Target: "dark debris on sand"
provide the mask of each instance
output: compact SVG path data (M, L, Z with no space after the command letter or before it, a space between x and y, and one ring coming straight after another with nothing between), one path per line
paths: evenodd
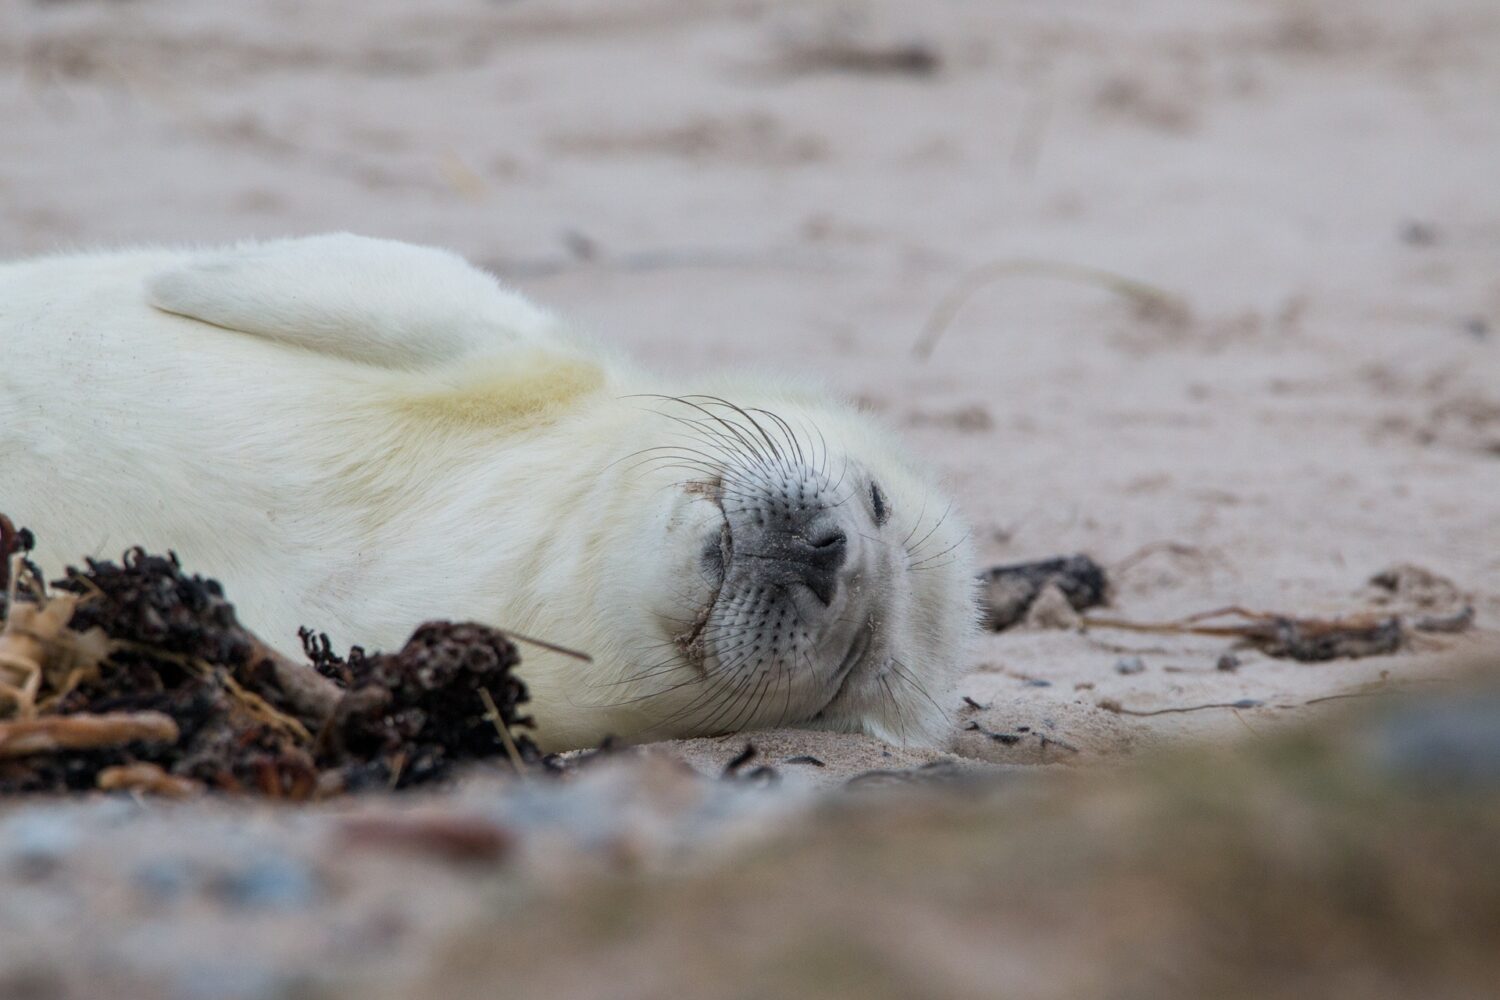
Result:
M365 762L348 766L344 774L351 788L404 786L444 775L454 761L507 755L504 738L476 692L487 691L522 762L535 764L541 755L529 737L514 730L532 727L532 719L518 712L527 695L524 685L511 671L520 661L514 644L494 629L471 623L430 622L419 627L399 653L368 655L356 646L345 660L332 655L326 637L303 632L304 644L320 671L348 691L335 708L326 731L328 750L338 759Z
M303 633L312 666L280 656L242 626L218 582L183 572L176 558L132 550L118 563L91 560L48 588L23 556L31 537L5 520L0 559L13 572L14 606L0 610L0 792L53 792L118 786L147 791L210 789L300 800L371 788L402 789L444 778L461 762L508 756L517 767L541 764L541 755L524 730L533 723L521 710L528 692L513 671L521 658L502 632L478 624L433 622L421 626L398 653L368 654L356 647L346 659L333 654L326 637Z
M1110 585L1103 569L1088 555L1080 555L993 567L980 574L982 586L981 596L985 627L993 631L1002 631L1025 619L1028 611L1046 587L1056 586L1076 612L1107 603Z

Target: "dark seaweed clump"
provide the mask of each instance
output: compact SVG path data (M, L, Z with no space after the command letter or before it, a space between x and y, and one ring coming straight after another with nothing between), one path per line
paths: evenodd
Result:
M520 659L515 646L499 631L478 624L433 622L421 626L399 652L369 655L356 646L345 659L333 654L326 637L303 633L311 664L296 664L275 653L241 624L218 581L184 573L175 555L157 556L133 548L119 563L89 560L85 569L70 568L53 589L78 598L60 647L89 634L106 637L102 653L81 662L43 663L39 718L156 711L171 716L181 734L172 744L129 744L31 754L0 761L0 792L80 790L94 788L104 768L143 762L211 789L299 800L348 790L411 787L446 777L461 762L509 756L506 735L521 765L539 764L542 755L523 730L533 723L522 711L528 692L513 671ZM34 575L17 600L48 601ZM11 531L10 546L19 549L20 533Z
M355 646L346 660L332 654L327 638L303 631L304 647L319 671L347 690L330 720L327 743L334 758L350 761L345 774L351 787L388 786L401 788L443 776L455 762L509 754L502 734L479 692L486 692L520 759L530 765L542 757L531 738L516 730L533 726L533 720L519 711L528 696L524 683L511 671L520 661L515 647L501 632L473 623L430 622L419 627L399 653L370 655Z

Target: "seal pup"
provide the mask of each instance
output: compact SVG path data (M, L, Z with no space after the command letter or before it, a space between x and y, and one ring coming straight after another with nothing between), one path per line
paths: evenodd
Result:
M974 575L968 535L934 476L901 455L888 429L809 381L719 376L687 389L641 370L605 347L572 335L554 318L452 253L403 243L337 234L197 250L144 250L43 258L0 266L0 508L38 532L42 565L54 573L83 553L114 557L128 544L176 550L186 566L221 578L248 628L293 653L300 624L326 630L335 643L393 648L427 618L473 619L588 652L592 663L528 648L522 668L544 748L591 746L608 734L639 741L795 723L868 733L888 741L934 743L946 734L942 696L964 663L976 626Z

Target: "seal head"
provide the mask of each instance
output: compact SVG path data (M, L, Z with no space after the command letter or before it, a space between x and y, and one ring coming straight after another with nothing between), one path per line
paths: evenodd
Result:
M659 401L657 419L673 427L676 441L648 449L638 487L659 495L665 511L647 523L664 534L652 546L649 623L658 636L640 644L659 652L609 684L630 690L619 706L649 706L657 719L645 728L669 734L709 733L792 723L864 731L895 742L934 741L947 721L941 703L974 634L973 572L967 533L933 484L899 457L867 414L786 394L778 402L756 407L715 396L682 396Z

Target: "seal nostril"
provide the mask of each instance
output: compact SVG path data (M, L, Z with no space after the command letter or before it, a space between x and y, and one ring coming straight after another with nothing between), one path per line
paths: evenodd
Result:
M821 550L831 549L835 547L842 548L847 544L847 538L842 530L834 529L821 537L811 540L812 547Z
M833 527L826 531L807 538L804 546L794 560L800 579L824 605L831 605L838 588L839 573L845 563L848 547L846 534L840 529Z

